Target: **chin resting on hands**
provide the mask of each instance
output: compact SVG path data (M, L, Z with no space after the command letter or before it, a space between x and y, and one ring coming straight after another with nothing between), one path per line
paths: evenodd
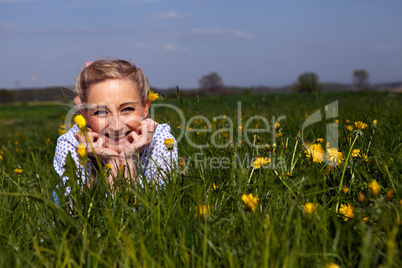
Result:
M79 143L83 144L86 146L88 155L94 157L95 153L101 161L105 163L111 163L112 158L119 157L119 153L112 149L104 147L104 140L98 133L94 132L89 128L88 129L87 133L88 139L88 141L84 134L80 134L80 132L75 132L75 137Z

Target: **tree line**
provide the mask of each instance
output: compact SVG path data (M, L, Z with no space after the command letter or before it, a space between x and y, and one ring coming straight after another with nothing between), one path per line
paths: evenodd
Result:
M317 74L313 72L306 72L298 76L297 80L292 84L292 90L299 93L308 92L318 92L322 91L322 84L319 83L319 78ZM202 76L199 82L200 88L204 90L209 93L218 92L224 88L223 80L220 75L216 72L212 72L212 73ZM353 71L353 83L354 89L359 90L368 89L369 83L369 74L365 69L361 69Z
M73 92L69 89L64 87L54 87L50 88L25 90L24 89L18 90L12 90L0 89L0 104L5 104L15 102L42 101L55 101L60 102L67 101L71 101L74 96L72 96ZM198 82L199 86L199 93L210 95L227 93L233 93L231 89L224 86L222 77L216 72L212 72L201 77ZM313 72L305 72L297 77L296 81L292 84L292 91L300 93L309 92L321 92L324 86L319 82L319 78L317 74ZM369 85L369 74L365 69L354 70L353 75L353 86L355 90L359 90L368 89Z

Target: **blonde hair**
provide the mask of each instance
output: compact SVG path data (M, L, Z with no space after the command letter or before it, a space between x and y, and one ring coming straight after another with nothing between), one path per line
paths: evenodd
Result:
M81 100L82 104L87 101L88 91L90 87L98 83L105 81L109 79L124 79L129 81L135 83L139 91L139 93L142 98L143 103L147 102L147 98L149 93L149 86L148 81L145 75L142 70L129 62L124 60L100 60L92 63L83 70L81 72L78 76L76 82L76 91Z

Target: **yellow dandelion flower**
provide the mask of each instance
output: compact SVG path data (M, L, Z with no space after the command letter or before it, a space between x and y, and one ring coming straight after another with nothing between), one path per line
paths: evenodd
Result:
M335 123L339 123L339 119L337 119L336 118Z
M368 186L374 195L377 195L381 188L381 186L376 182L378 181L374 180L368 184Z
M353 126L350 125L346 127L349 132L352 132L353 130Z
M393 195L393 191L392 188L389 188L387 192L387 195L386 195L389 201L390 200L391 200Z
M266 144L265 148L266 150L270 150L270 148L271 148L269 144Z
M83 144L79 144L77 150L78 155L81 160L82 160L86 159L87 155L87 151L85 145Z
M327 263L326 266L326 268L340 268L340 266L334 263Z
M247 206L247 207L253 211L254 211L258 203L259 199L258 197L254 197L251 192L249 195L244 194L243 193L242 200Z
M21 174L23 171L23 169L16 168L15 170L14 168L14 172L18 174Z
M81 131L85 131L86 129L86 121L84 117L80 114L80 115L75 116L74 121L80 129Z
M345 123L346 124L350 124L350 120L346 120Z
M217 122L217 120L214 116L213 121L213 122Z
M0 160L3 160L3 157L0 153Z
M308 145L308 147L305 151L306 157L313 160L313 162L320 163L323 161L324 150L320 144L311 144L313 145Z
M359 191L358 201L362 203L363 202L365 201L365 196L363 192L361 191Z
M276 138L280 138L284 135L283 134L282 132L278 132L277 134L276 132Z
M363 222L367 223L369 221L369 217L367 216L366 216L362 218Z
M354 157L358 157L360 153L360 149L353 149L351 153L351 156Z
M278 122L274 124L274 127L277 132L280 128L280 123Z
M174 146L174 139L172 138L167 138L169 139L165 139L164 142L165 145L169 151L172 151Z
M322 138L317 138L316 141L317 143L321 143L325 140Z
M334 166L339 167L344 159L343 158L342 152L340 152L335 148L328 148L325 156L328 161L334 165Z
M344 194L345 192L345 194L349 192L350 191L348 187L346 186L345 185L343 189L342 190Z
M317 205L311 202L307 202L304 206L303 204L303 208L305 212L311 215L312 213L316 212Z
M110 170L111 169L111 165L109 164L107 164L103 167L106 169Z
M59 128L58 131L58 135L60 136L66 133L65 129L63 128Z
M368 127L368 125L360 121L356 121L355 124L356 128L363 130L364 129Z
M350 204L343 204L342 204L340 209L339 207L339 212L343 215L344 221L348 221L349 219L354 217L353 211L354 209L352 205Z
M368 161L367 156L365 153L362 153L361 156L361 158L365 159L366 163Z
M158 99L159 97L158 93L156 93L151 90L148 95L148 97L147 97L149 101L154 101Z
M260 156L261 157L256 158L256 159L253 163L253 167L254 169L258 169L265 165L268 165L271 161L271 159L265 158L264 158Z
M377 120L373 120L373 126L376 127L377 125Z
M197 206L196 209L195 216L200 217L204 217L204 214L208 219L209 215L209 206L205 205L199 205L201 206Z
M238 128L241 132L243 130L243 126L239 125L241 126L238 126Z
M45 142L46 145L49 145L47 144L53 145L53 144L50 138L47 138Z
M213 185L213 189L215 190L219 188L219 186L217 186L214 182Z
M179 162L179 166L183 167L184 165L185 167L185 159L184 158L180 158Z

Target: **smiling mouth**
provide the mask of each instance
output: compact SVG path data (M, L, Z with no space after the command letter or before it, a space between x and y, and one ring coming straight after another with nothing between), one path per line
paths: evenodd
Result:
M119 135L117 135L105 134L106 137L116 142L117 142L124 139L129 133L130 132L126 132L126 133Z

